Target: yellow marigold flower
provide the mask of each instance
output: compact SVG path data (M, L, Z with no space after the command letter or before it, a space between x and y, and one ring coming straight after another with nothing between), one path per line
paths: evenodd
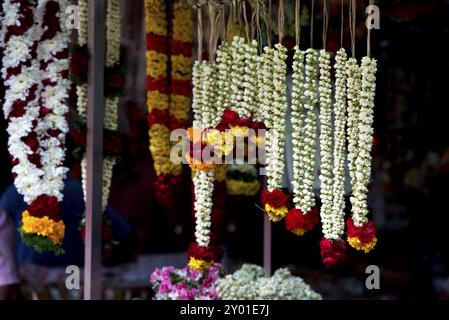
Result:
M167 72L167 64L168 58L166 54L164 53L160 53L153 50L148 50L150 51L146 51L147 67L147 75L148 75L155 79L163 77L165 77Z
M178 80L190 80L191 76L192 60L190 56L187 57L182 55L174 55L171 57L172 61L172 78Z
M164 0L145 0L144 2L145 12L147 16L164 17L165 17L166 13L166 9L165 2Z
M186 120L190 119L189 118L190 102L190 97L188 97L181 95L176 94L172 94L171 97L171 101L170 114L174 116L179 119Z
M349 244L355 249L358 250L363 251L366 253L370 252L375 246L377 242L377 237L374 237L372 241L368 243L363 243L356 237L348 237L347 239Z
M58 245L62 243L64 237L65 231L65 226L62 220L57 222L53 220L46 216L42 217L42 218L31 216L28 211L24 211L22 217L22 228L24 233L29 234L35 234L40 236L49 238L53 244Z
M167 36L167 22L165 18L161 19L154 16L146 16L145 20L146 22L146 32L156 34L162 36Z
M213 263L214 262L209 262L199 259L193 258L195 257L190 257L189 262L188 264L190 268L200 271L203 271L209 268Z
M180 175L182 173L183 169L183 168L182 164L172 164L171 173L173 175Z
M287 214L288 212L288 208L284 206L283 206L279 208L274 208L269 205L270 204L265 204L265 210L270 220L274 222L277 222L284 218Z
M151 112L154 108L163 110L168 109L168 101L169 99L167 94L161 93L156 90L152 90L147 92L147 104L148 112Z
M244 181L240 180L231 179L227 179L226 183L227 187L227 190L228 194L233 195L253 196L257 194L260 188L260 181L256 180L249 182Z

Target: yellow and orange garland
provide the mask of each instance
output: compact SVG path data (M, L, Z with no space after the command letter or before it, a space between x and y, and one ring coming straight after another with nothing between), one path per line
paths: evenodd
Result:
M156 197L163 206L172 206L171 197L167 197L167 192L173 192L172 187L178 183L181 178L182 164L173 164L170 160L171 143L170 138L170 132L175 129L186 128L189 118L191 89L190 85L191 77L191 57L193 37L193 8L184 1L175 2L162 0L145 0L145 9L147 49L146 55L147 63L147 101L150 147L157 179L155 185Z

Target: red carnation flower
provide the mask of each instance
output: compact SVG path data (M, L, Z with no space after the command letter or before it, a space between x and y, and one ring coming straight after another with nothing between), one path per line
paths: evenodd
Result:
M20 117L24 116L26 112L26 108L27 102L23 100L15 100L13 104L10 112L8 116L9 118L16 117Z
M29 205L28 210L31 216L37 217L41 218L46 216L55 221L61 221L60 215L61 209L58 200L55 196L41 195Z
M271 192L265 189L262 193L262 200L261 200L263 205L268 204L272 207L275 208L279 208L286 205L289 197L283 191L279 190L274 190Z
M34 132L30 132L26 137L22 138L22 140L34 153L39 148L40 144L36 133Z
M41 158L39 153L33 152L35 153L30 154L27 156L28 160L38 168L41 169L42 167Z
M348 219L346 223L347 227L347 236L350 237L355 237L359 239L361 243L365 244L368 243L372 242L372 241L377 234L377 229L373 221L369 221L363 225L359 227L356 226L353 221L351 217L350 219Z
M287 230L291 232L297 233L298 235L302 235L302 234L311 230L315 225L319 223L319 217L318 210L315 206L311 211L304 215L299 209L293 208L289 211L285 218L285 225Z
M238 119L238 115L236 112L229 109L225 109L222 119L221 124L228 125L228 124L232 124Z
M235 126L248 127L250 127L251 123L251 119L248 118L244 119L238 118L234 123Z
M195 242L191 243L188 249L188 256L191 257L208 262L217 262L221 260L223 256L224 252L222 247L218 245L211 245L205 248L200 246Z
M331 268L340 264L345 260L346 256L346 242L343 240L335 240L331 241L325 238L320 241L320 246L321 256L324 264L327 268Z

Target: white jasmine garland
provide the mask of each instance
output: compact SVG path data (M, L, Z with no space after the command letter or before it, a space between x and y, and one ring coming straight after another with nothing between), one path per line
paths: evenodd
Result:
M214 186L215 170L208 170L206 171L198 171L193 174L193 179L195 194L195 200L194 205L196 225L195 228L195 235L197 244L202 247L208 247L210 242L211 215L213 204L212 197Z
M228 106L229 108L230 81L231 83L230 74L232 63L232 58L230 52L229 44L227 42L223 42L220 46L216 53L217 79L216 77L217 82L216 86L217 86L216 102L217 114L221 115Z
M285 118L287 109L286 90L286 68L287 50L282 44L278 43L273 51L273 72L272 95L272 102L267 114L271 127L267 133L269 147L267 155L268 165L266 172L267 174L267 190L271 191L282 188L282 177L284 172L285 158L284 146L285 142Z
M87 0L78 0L78 22L79 20L78 29L78 42L80 46L82 46L87 45L88 35L88 29L87 31L88 25L87 21L88 17L88 5Z
M294 48L292 84L292 99L291 112L293 165L293 179L291 182L293 189L293 201L297 209L300 209L300 199L302 198L301 191L301 184L304 173L301 159L301 151L304 147L304 136L302 132L304 117L303 95L304 91L304 52L296 45Z
M323 222L323 232L326 238L330 240L339 240L344 233L344 212L345 206L344 197L345 175L345 159L346 125L346 67L347 55L343 48L336 53L335 64L336 75L335 90L335 100L334 109L335 117L334 140L333 156L334 160L333 173L333 203L331 213L331 228L327 222L325 230Z
M302 212L305 213L309 212L315 205L315 196L313 187L314 179L315 161L317 126L317 121L315 111L315 106L318 102L317 83L317 65L318 51L310 48L306 50L305 78L303 95L304 107L304 124L302 129L304 137L304 143L300 152L300 156L299 160L303 168L303 174L300 181L300 192L301 198L299 201L299 207ZM293 128L297 130L301 128Z
M211 61L203 61L203 65L202 69L203 73L201 94L202 96L201 110L202 118L202 128L205 129L210 127L214 127L219 124L220 120L222 114L217 114L217 109L215 100L216 98L216 93L217 89L216 82L217 71L215 63Z
M332 205L333 207L333 175L332 171L333 163L332 161L333 157L332 120L332 87L330 75L330 53L324 50L321 50L319 60L320 75L319 82L319 92L320 112L319 116L320 124L320 155L321 163L319 176L321 185L320 191L321 205L320 213L322 224L322 229L326 238L331 233L333 218Z
M352 210L352 218L355 225L360 227L368 221L366 217L368 213L367 201L368 187L371 171L371 163L372 161L371 154L373 134L373 120L374 102L376 83L376 77L377 65L376 60L369 57L363 57L361 64L361 89L359 99L360 108L357 125L358 154L355 160L354 169L355 185L353 186L352 201L354 204Z
M258 107L256 104L257 94L257 70L258 56L257 41L253 40L252 42L247 44L243 47L245 51L244 50L245 63L243 79L244 81L243 85L244 89L243 96L243 101L242 105L245 110L248 110L249 114L254 114Z
M192 109L194 118L193 125L194 128L200 128L202 121L202 114L201 110L203 109L202 104L202 91L203 69L203 64L199 61L195 61L194 66L193 64L192 79L193 88L192 91Z
M231 85L230 106L233 111L237 112L240 118L249 118L250 114L250 110L247 107L244 100L244 85L245 81L244 77L245 69L245 50L246 44L244 39L240 37L235 36L231 45L232 64L231 69Z

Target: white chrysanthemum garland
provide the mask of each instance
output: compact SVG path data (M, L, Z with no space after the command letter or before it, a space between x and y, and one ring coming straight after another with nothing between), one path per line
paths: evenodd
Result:
M350 159L350 166L353 190L351 195L352 213L352 217L347 222L347 235L349 244L356 249L366 252L371 251L375 246L377 242L377 231L373 221L369 221L367 217L368 211L367 201L368 187L371 171L371 152L373 140L373 123L374 101L376 85L376 77L377 65L376 60L366 56L362 60L360 68L360 72L355 72L355 75L361 74L360 91L359 96L355 97L354 87L358 85L358 80L348 79L348 97L352 104L349 113L351 128L348 132L348 136ZM356 70L356 62L351 60L348 64L348 69Z
M52 250L56 255L64 252L61 247L65 232L65 226L60 217L60 202L63 197L64 180L67 170L63 165L65 157L65 136L68 131L68 125L65 117L68 110L66 103L70 82L68 78L68 48L69 36L65 24L67 17L65 13L67 1L40 0L35 8L34 3L23 1L4 1L3 8L5 15L2 22L1 41L4 51L2 75L6 86L4 110L5 116L9 120L8 133L10 134L9 147L14 163L13 173L17 175L15 181L19 193L23 194L25 201L29 204L28 209L23 212L20 232L25 243L39 252Z
M276 222L284 218L288 212L288 196L281 190L282 186L282 178L284 170L285 156L284 148L285 142L285 118L287 109L286 86L286 74L287 68L286 64L287 54L287 50L282 44L278 43L274 48L265 47L265 59L268 63L263 70L264 76L267 77L262 85L264 92L263 103L261 107L263 113L262 117L268 129L266 136L266 161L267 189L262 192L262 204L266 213L271 221ZM272 79L271 83L267 82Z

